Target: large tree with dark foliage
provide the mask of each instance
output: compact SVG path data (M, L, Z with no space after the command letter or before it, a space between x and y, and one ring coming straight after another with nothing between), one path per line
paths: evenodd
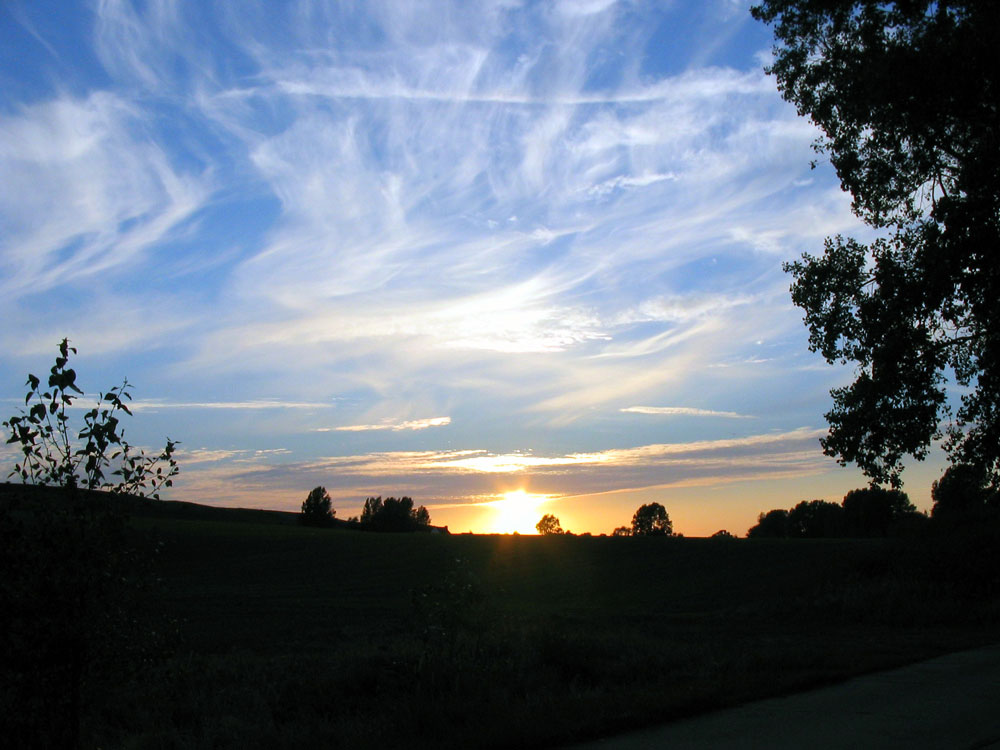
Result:
M774 63L769 67L783 95L823 131L816 150L828 155L845 189L852 194L854 212L879 233L869 246L844 237L828 238L822 257L807 255L785 267L793 275L792 298L804 311L812 348L831 362L855 363L857 376L851 385L834 390L824 451L844 463L854 462L874 480L899 486L902 456L925 457L933 440L943 437L951 460L981 467L995 487L1000 485L1000 91L998 87L997 41L1000 37L1000 4L993 0L765 0L751 10L755 18L773 25L776 38ZM956 384L960 401L946 397Z
M976 467L964 464L954 464L947 469L941 478L933 483L931 495L933 500L932 517L937 520L979 522L1000 517L1000 491L989 486L988 478L983 471Z
M536 525L536 529L540 535L560 535L565 533L558 518L552 514L544 514Z
M758 523L748 529L747 538L783 538L788 536L789 520L789 511L785 509L773 509L765 513L761 512L758 517Z
M897 489L887 489L876 486L870 486L849 491L843 499L842 504L847 535L855 537L882 537L889 536L893 528L908 517L917 514L917 510L904 492Z
M332 507L332 499L324 487L319 486L311 490L302 505L299 519L301 524L309 526L330 526L335 516L335 511Z
M844 510L839 504L818 499L808 501L802 501L789 511L787 518L787 533L789 537L804 538L836 538L844 535Z
M672 523L666 510L662 504L654 502L639 507L634 514L632 521L631 536L671 536L673 532Z

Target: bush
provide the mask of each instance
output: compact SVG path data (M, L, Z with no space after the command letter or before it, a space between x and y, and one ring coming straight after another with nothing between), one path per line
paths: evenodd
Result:
M9 432L8 444L19 444L22 456L8 476L18 476L24 485L47 485L36 488L9 486L0 509L0 641L6 657L0 668L0 732L11 746L78 746L83 703L98 684L113 682L122 672L139 668L155 644L137 614L138 596L149 582L150 551L136 549L127 528L127 496L158 496L159 489L170 486L178 470L173 455L176 443L169 440L160 455L148 456L125 441L119 417L130 412L125 402L131 399L128 381L97 396L95 407L84 413L82 426L73 430L68 409L82 392L67 361L76 351L64 338L44 392L39 377L28 374L25 409L2 423Z

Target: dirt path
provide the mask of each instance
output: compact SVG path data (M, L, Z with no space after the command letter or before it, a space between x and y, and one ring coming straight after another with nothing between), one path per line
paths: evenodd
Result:
M951 654L903 668L856 678L841 684L781 698L765 700L647 730L576 746L576 750L636 750L652 748L757 748L775 750L790 748L873 748L917 750L924 749L1000 749L1000 644L990 647Z

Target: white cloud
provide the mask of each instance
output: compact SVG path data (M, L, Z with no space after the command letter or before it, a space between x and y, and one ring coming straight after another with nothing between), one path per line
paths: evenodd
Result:
M117 271L166 238L203 205L210 191L206 179L177 171L162 148L140 136L142 112L115 94L98 92L81 99L63 97L26 107L20 112L0 119L0 170L7 176L0 183L0 216L6 227L0 243L0 262L6 271L2 287L8 295L39 293L63 284L79 283L109 271Z
M636 176L617 176L592 187L588 190L589 193L599 195L605 195L617 189L622 188L646 187L667 180L674 180L678 179L676 175L672 173L664 174L647 174Z
M269 400L231 401L213 402L178 402L166 400L140 399L129 405L132 410L160 410L181 409L204 410L248 410L325 409L334 408L334 403Z
M430 418L397 422L387 422L376 424L343 426L332 428L319 428L315 431L322 432L333 431L359 432L388 430L393 431L417 431L435 427L448 426L451 422L451 417L436 417Z
M602 12L615 5L616 0L559 0L557 7L560 12L569 15L590 15Z
M552 470L563 471L568 467L612 468L650 466L687 460L702 464L733 463L741 453L756 456L782 444L795 445L805 441L814 442L826 434L826 430L801 428L787 432L753 435L747 437L662 444L655 444L585 453L548 456L537 456L530 452L498 454L483 450L415 451L377 453L353 456L320 458L313 466L334 469L341 473L383 475L431 472L445 474L458 472L499 473ZM796 447L791 454L794 458L813 454ZM724 458L716 459L714 454L726 454ZM778 451L779 458L788 451Z
M722 411L710 410L686 407L662 407L640 406L621 408L620 412L653 415L718 417L743 419L752 418L752 416L730 411Z

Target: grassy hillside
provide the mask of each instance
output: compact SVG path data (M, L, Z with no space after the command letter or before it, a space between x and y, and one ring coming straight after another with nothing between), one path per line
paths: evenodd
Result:
M993 579L968 576L981 558L994 559L996 546L976 549L942 540L730 540L386 534L298 527L292 514L211 508L181 503L140 503L133 508L132 534L144 544L158 544L155 569L159 582L148 594L144 617L160 645L139 668L111 684L93 685L84 735L93 746L176 747L539 747L617 731L846 676L996 639L998 619Z

